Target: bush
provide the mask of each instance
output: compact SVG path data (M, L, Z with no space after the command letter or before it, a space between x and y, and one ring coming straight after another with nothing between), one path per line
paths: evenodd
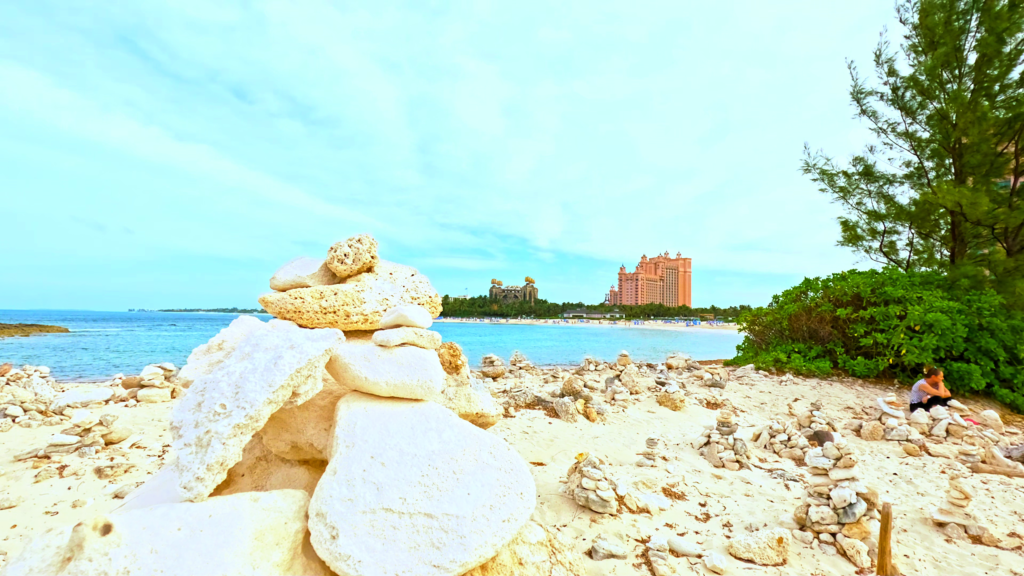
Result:
M952 283L944 275L933 272L904 272L893 267L881 270L847 271L824 278L811 278L773 298L771 304L742 314L738 323L746 335L730 365L755 364L758 369L775 369L808 375L826 375L838 370L859 378L892 377L909 384L919 379L926 366L938 366L945 371L947 387L956 392L986 392L1019 412L1024 411L1024 316L1009 309L995 290L970 287L966 282Z

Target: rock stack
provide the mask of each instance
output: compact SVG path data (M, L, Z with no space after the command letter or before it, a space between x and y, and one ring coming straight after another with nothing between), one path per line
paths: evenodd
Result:
M618 355L616 360L616 364L623 367L629 366L633 363L628 352L623 349Z
M731 471L736 471L742 468L749 469L748 448L745 441L736 436L739 426L734 421L733 411L720 409L714 426L707 426L702 435L694 441L694 446L709 463L716 468L724 468Z
M604 460L587 453L582 453L577 456L576 461L568 470L566 483L562 491L579 505L592 511L604 514L617 514L624 512L656 514L669 507L671 503L665 496L643 492L623 481L612 477L611 468Z
M667 459L662 448L664 442L661 438L655 437L648 437L645 442L645 449L638 454L640 457L635 465L642 467L656 467L658 463Z
M436 336L427 329L441 302L428 280L413 269L379 260L372 237L358 236L332 246L325 262L292 261L273 276L272 287L281 291L259 298L266 309L280 318L266 323L243 316L194 352L184 372L194 381L172 414L174 461L132 494L120 509L69 528L43 533L6 566L7 574L175 574L222 573L450 576L489 574L488 561L507 565L544 555L554 547L548 531L527 522L535 504L535 485L526 464L504 441L475 427L432 400L442 400L449 378L463 373L461 353L447 347L443 366ZM89 438L116 429L116 422L80 422Z
M772 421L756 430L751 438L757 448L764 449L768 448L781 457L799 462L804 461L806 454L812 447L812 443L816 446L821 446L827 441L833 441L838 427L823 409L819 401L812 403L810 409L796 412L796 422Z
M488 354L482 358L481 363L480 375L486 379L497 380L505 376L508 371L501 358L493 354Z
M896 396L892 394L885 398L878 398L875 403L863 409L867 419L849 421L847 428L856 431L862 439L872 441L886 440L899 442L907 455L918 456L926 453L932 456L953 459L965 464L986 461L985 452L993 446L1009 447L1010 442L1002 434L1019 431L1006 429L997 413L991 410L983 411L973 419L982 425L976 425L964 419L963 414L967 414L967 408L960 404L951 402L949 407L935 406L929 410L919 409L907 416Z
M870 522L877 518L878 497L877 492L865 486L858 478L857 457L844 439L838 436L835 443L827 441L823 446L811 449L806 453L805 462L811 475L808 481L805 503L798 507L794 515L797 524L804 527L804 531L794 531L794 538L811 544L816 537L819 547L832 547L843 553L857 567L862 569L871 567L870 550L877 550L877 541L872 539L877 532L877 525Z

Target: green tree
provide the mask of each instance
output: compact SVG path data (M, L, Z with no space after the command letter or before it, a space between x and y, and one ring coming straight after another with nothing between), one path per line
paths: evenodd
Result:
M863 77L852 62L847 63L851 79L850 96L858 117L866 121L877 141L843 167L823 152L806 148L801 170L845 208L839 244L853 248L871 260L905 270L942 269L960 276L988 277L1011 302L1024 296L1024 171L1020 147L1024 126L1024 5L1021 0L905 0L897 5L898 21L905 30L901 44L895 49L884 34L874 52L874 83Z

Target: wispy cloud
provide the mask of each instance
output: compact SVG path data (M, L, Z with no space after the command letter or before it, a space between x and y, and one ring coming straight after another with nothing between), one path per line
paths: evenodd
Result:
M0 189L12 191L11 209L106 226L63 231L16 224L27 242L12 257L19 269L61 267L64 258L93 262L93 269L157 259L176 262L164 282L187 301L212 288L195 280L233 258L243 267L216 289L242 300L260 292L274 266L301 252L311 255L353 232L376 234L388 259L410 263L428 273L441 292L484 283L494 275L544 275L551 299L598 300L622 261L631 266L642 253L682 250L700 267L746 274L759 285L714 286L716 297L766 300L780 283L770 279L823 273L853 265L853 255L834 246L836 210L796 170L803 141L843 154L858 148L863 130L848 119L844 57L866 58L881 26L892 21L889 1L826 7L814 2L690 6L664 0L637 8L613 2L352 5L322 0L243 2L176 1L114 4L44 0L0 5ZM66 301L37 301L30 292L0 288L0 299L22 306L113 306L133 295L115 290L69 293ZM110 230L137 230L130 243Z

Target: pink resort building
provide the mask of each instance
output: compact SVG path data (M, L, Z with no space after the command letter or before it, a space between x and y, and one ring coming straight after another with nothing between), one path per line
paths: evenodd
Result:
M612 286L606 298L606 303L614 305L641 305L651 303L657 303L672 307L681 306L692 306L691 279L692 271L690 258L682 258L679 252L674 259L667 252L649 259L646 255L642 256L634 272L626 272L625 266L621 266L618 275L618 287Z

